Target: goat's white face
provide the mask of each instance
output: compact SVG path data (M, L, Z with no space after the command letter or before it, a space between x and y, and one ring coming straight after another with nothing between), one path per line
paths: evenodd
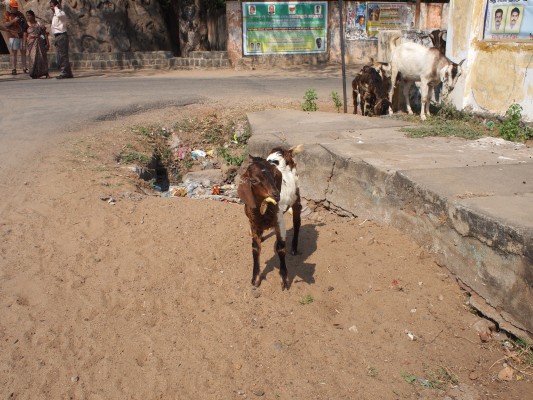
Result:
M441 80L443 83L445 88L448 92L453 90L456 84L458 79L462 73L462 65L464 61L463 59L459 64L451 64L444 68L441 74Z
M280 171L284 171L287 167L286 161L280 152L276 152L271 154L267 157L267 161L276 166Z
M382 77L388 79L390 79L392 74L392 67L390 63L381 63L381 67L380 68L382 73Z

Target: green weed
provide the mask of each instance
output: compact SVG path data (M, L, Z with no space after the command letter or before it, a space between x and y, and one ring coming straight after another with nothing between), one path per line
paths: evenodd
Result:
M131 152L120 154L119 157L119 161L122 163L128 164L136 162L145 165L149 163L152 157L151 156L144 153L142 153L134 151L129 151Z
M318 111L318 106L316 102L318 99L318 97L315 89L308 89L305 93L304 97L304 101L301 105L302 110L305 111Z
M302 305L306 305L310 304L314 302L314 297L313 299L312 295L309 294L307 295L298 302Z
M529 367L533 367L533 344L524 339L518 338L513 341L513 345L518 351L518 356L523 363Z
M330 94L330 96L332 99L335 107L338 113L340 112L340 109L343 105L342 101L341 101L337 92L336 91L332 91Z
M524 141L533 138L533 129L526 126L522 121L522 112L523 108L518 104L515 103L510 106L506 112L505 117L499 128L500 133L503 139L511 141Z
M457 376L451 372L445 367L441 367L436 370L430 374L428 381L427 379L428 384L427 386L432 388L439 389L444 389L448 385L458 385L459 382Z
M407 133L407 137L417 138L433 136L450 137L461 137L467 139L474 140L484 136L495 136L491 126L483 123L482 119L476 116L468 110L457 110L453 104L446 102L435 106L436 111L426 122L414 127L408 127L400 129Z
M241 155L237 156L232 155L228 149L223 147L217 149L217 154L223 158L229 166L230 165L240 166L243 162L245 158L246 154L242 153Z
M405 381L410 384L414 384L416 381L416 376L413 374L411 374L403 372L402 371L401 375L404 380Z

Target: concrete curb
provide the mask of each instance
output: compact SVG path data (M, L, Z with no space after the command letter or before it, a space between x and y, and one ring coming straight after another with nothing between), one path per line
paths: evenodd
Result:
M406 232L433 255L439 264L448 268L467 289L483 299L471 302L484 313L498 322L501 328L521 337L533 336L533 214L533 148L492 138L469 141L456 138L408 139L400 130L407 123L389 118L372 118L350 115L276 110L247 114L252 134L249 144L250 154L265 156L272 147L280 145L290 146L303 143L306 149L297 159L303 197L331 208L343 215L355 215L388 224Z

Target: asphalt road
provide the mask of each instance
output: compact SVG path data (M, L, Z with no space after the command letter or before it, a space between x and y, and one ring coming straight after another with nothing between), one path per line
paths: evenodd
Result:
M79 73L75 79L59 81L55 79L43 80L32 80L26 77L0 76L0 184L6 184L5 178L17 169L47 141L56 136L91 122L105 119L116 118L136 112L172 105L183 105L228 97L245 96L259 96L263 98L285 98L302 100L306 89L315 88L320 98L327 99L331 91L337 91L342 97L342 77L336 67L322 70L264 71L236 71L224 70L202 71L176 71L155 73Z

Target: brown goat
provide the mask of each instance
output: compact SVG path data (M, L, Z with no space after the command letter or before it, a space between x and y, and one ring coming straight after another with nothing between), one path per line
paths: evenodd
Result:
M280 261L281 289L289 289L288 275L285 261L286 249L286 228L283 214L292 208L293 234L291 253L297 255L299 233L301 222L301 213L302 209L295 161L293 157L303 151L303 145L300 144L289 149L278 147L272 149L266 160L259 157L251 157L252 161L245 173L241 175L241 181L238 187L238 195L245 204L245 212L250 222L252 238L253 260L253 269L252 282L253 286L259 286L261 278L259 274L260 270L259 263L260 259L262 234L266 229L274 228L276 233L276 251Z
M361 107L361 115L368 115L370 110L372 110L372 114L377 116L386 114L388 112L390 103L387 94L385 90L386 84L383 83L387 80L376 70L374 66L365 65L362 69L356 76L352 82L352 90L354 110L353 113L357 114L358 103Z
M274 228L276 233L276 243L275 247L279 258L282 289L288 289L288 276L285 260L286 248L285 239L282 235L279 222L279 208L280 194L282 186L282 173L271 163L261 157L252 157L252 162L241 176L241 181L238 187L238 193L245 206L245 212L250 222L252 241L253 264L252 285L260 286L260 259L262 235L265 230Z

